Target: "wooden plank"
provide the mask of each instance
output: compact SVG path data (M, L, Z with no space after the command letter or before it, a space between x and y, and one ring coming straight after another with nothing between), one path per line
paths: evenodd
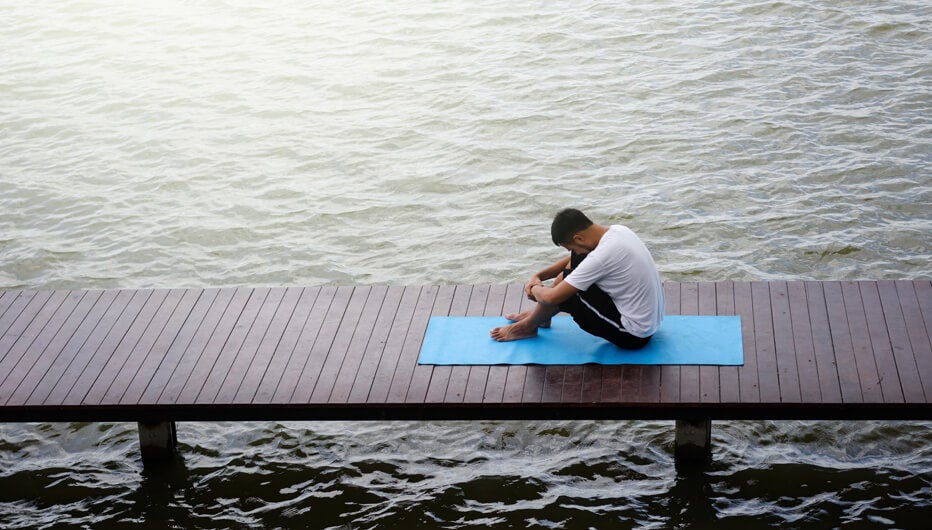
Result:
M466 390L469 380L470 366L453 366L444 399L445 402L463 402L465 398ZM472 287L469 301L466 312L466 316L482 316L483 314L491 285L480 285Z
M548 371L555 372L555 375L562 371L562 378L553 377L551 380L551 387L544 390L547 401L560 401L566 403L572 403L577 402L581 399L584 371L582 365L567 365L559 367L548 367Z
M398 361L389 391L388 400L395 403L403 402L408 393L424 336L431 312L434 306L434 302L439 291L439 286L428 286L422 288L412 321L399 356Z
M832 340L831 330L823 287L821 282L805 282L816 366L818 376L821 399L822 403L842 403L842 393Z
M660 390L661 366L635 365L622 365L617 373L613 370L607 371L607 375L611 378L620 377L619 390L616 400L621 403L640 402L651 402L660 403ZM648 397L649 387L652 383L654 387L654 395Z
M850 281L841 283L843 301L846 309L846 319L849 326L850 334L861 393L864 401L871 403L883 403L883 396L878 369L875 358L864 307L858 284Z
M180 398L184 402L199 404L206 404L213 403L237 356L250 337L250 333L264 309L268 315L267 300L271 293L271 288L257 288L252 291L244 307L236 316L236 321L226 338L221 349L217 353L204 360L196 377L189 378L182 390Z
M132 329L133 335L129 336L128 344L120 344L125 348L105 365L104 369L89 392L93 404L117 404L142 363L159 338L182 299L186 291L181 289L174 289L166 291L157 291L159 304L140 327Z
M543 391L546 374L546 367L542 365L531 365L524 368L525 376L524 383L521 392L521 402L537 403L542 400ZM521 311L533 309L537 303L526 298L522 300Z
M560 402L562 398L562 394L565 372L565 366L559 365L548 365L545 369L545 380L544 378L541 400L542 402L549 403Z
M129 362L124 366L124 377L117 377L104 400L108 403L133 404L138 402L139 395L148 383L156 369L161 363L184 324L189 318L197 302L201 297L202 291L190 289L180 291L181 297L162 329L145 353L131 358Z
M701 401L700 372L700 366L681 366L680 371L680 401L690 403L697 403ZM683 282L680 287L680 314L687 315L694 315L698 314L698 284L695 282Z
M137 319L152 294L152 290L123 291L120 295L130 295L131 299L119 313L118 317L112 325L105 327L106 334L98 345L94 348L91 357L86 361L73 363L69 370L62 376L64 381L71 381L71 384L63 384L56 387L47 400L47 404L75 406L81 404L91 387L100 375L107 363L114 355L118 347Z
M194 309L202 293L196 290L186 289L170 290L162 306L120 369L119 373L111 379L111 383L100 403L105 404L132 404L137 403L139 395L148 383L156 369L160 364Z
M308 287L301 290L300 296L295 305L294 310L288 322L281 339L270 360L267 368L262 375L252 399L252 403L270 404L278 387L287 375L298 350L312 314L324 290L320 287ZM299 367L294 374L300 373Z
M600 382L600 394L597 401L604 403L618 403L626 399L624 382L622 376L624 367L620 365L607 365L602 367ZM636 385L640 385L640 377L634 381Z
M352 289L345 304L335 305L327 315L324 326L311 351L308 364L292 399L299 403L325 403L330 395L334 381L358 326L362 329L359 332L368 334L371 330L372 321L367 325L360 326L363 316L370 317L378 308L366 310L366 303L373 289L368 286L359 286Z
M87 338L100 318L114 298L114 294L101 291L85 291L82 300L71 313L54 338L40 353L30 356L25 356L17 368L23 367L25 371L18 384L9 396L5 392L4 385L0 385L0 403L8 396L7 405L22 405L29 401L30 396L38 391L41 396L39 403L46 397L79 350L81 345ZM10 378L17 375L15 369ZM38 404L31 400L28 404Z
M431 377L425 397L425 402L442 402L445 398L453 367L449 365L439 365L433 367L431 373ZM448 312L448 316L461 316L465 315L468 307L472 289L468 286L459 285L454 287L452 298Z
M312 393L344 317L347 311L355 289L350 286L339 286L336 291L327 309L314 340L313 344L308 350L307 356L301 373L294 385L293 393L286 400L293 403L306 403L310 401ZM279 394L276 390L276 402Z
M659 366L652 365L648 366L641 366L637 367L639 375L638 379L639 383L638 392L635 398L636 402L657 403L661 403L661 393L662 389L661 384L661 369Z
M407 403L424 403L426 399L435 366L417 364L414 368L414 372L405 399ZM445 316L449 314L454 294L454 287L450 286L441 286L434 301L434 305L429 316Z
M640 396L643 377L644 367L636 365L625 365L618 367L617 374L614 369L609 372L609 377L614 379L617 375L618 379L616 392L608 394L606 397L611 400L617 402L626 402L637 401Z
M124 366L137 350L141 352L147 351L147 342L161 331L160 325L164 324L180 297L180 291L171 292L166 289L158 289L151 292L139 314L111 353L106 359L99 371L86 371L82 373L82 381L65 401L72 402L80 398L83 405L97 405L101 403L113 382L122 371ZM79 392L83 386L88 386L86 393Z
M788 403L801 403L800 377L795 346L794 331L792 327L792 318L790 314L789 294L786 282L775 281L769 283L774 335L774 351L777 363L779 389L781 402Z
M37 291L4 291L0 300L0 337L5 335L12 323L17 320L23 310L33 299L38 294ZM0 350L0 358L2 358L2 350ZM51 295L47 291L44 295Z
M794 281L787 284L790 318L793 337L793 346L796 356L796 363L799 382L800 398L802 402L811 403L821 402L821 391L817 366L814 350L812 329L810 319L805 282Z
M528 365L513 365L507 367L503 392L501 400L507 403L516 403L522 400L528 369ZM524 284L511 284L507 293L504 311L506 314L513 313L518 314L525 310L525 302L529 303L526 309L530 309L534 303L528 300L524 288Z
M355 397L354 402L360 403L365 402L372 384L374 375L386 341L392 328L393 322L398 314L404 291L404 286L392 286L385 289L381 305L373 321L372 331L365 345L359 344L351 346L351 350L338 375L329 402L334 403L344 403Z
M878 286L884 318L891 343L899 380L906 402L919 402L925 399L924 393L917 363L913 353L905 320L895 282L887 280L878 281Z
M868 332L878 373L879 383L884 403L904 403L904 396L897 371L897 367L883 312L877 282L857 282L863 302Z
M781 403L781 396L779 382L778 367L775 348L772 307L768 282L758 282L751 283L752 297L752 307L754 312L755 340L755 350L757 354L758 374L758 379L760 387L761 401L771 403Z
M394 376L402 355L411 327L414 323L415 314L418 309L422 293L427 288L420 286L413 286L405 289L400 306L401 318L396 318L382 354L369 392L366 399L366 403L385 403L389 398Z
M288 289L282 288L272 288L243 342L233 359L215 395L211 401L215 403L234 403L245 378L252 360L256 358L263 343L267 336L276 345L284 331L285 326L293 311L293 307L283 308L283 302ZM250 395L238 404L248 403L252 399ZM201 395L210 396L204 392L210 388L206 386ZM251 394L248 390L243 394Z
M21 326L28 325L32 318L39 309L52 294L48 291L43 292L27 291L17 292L11 291L5 293L5 299L10 303L0 314L0 361L3 357L11 343L7 342L10 338L18 336L17 332L8 333L15 322L20 321L23 313L29 307L35 307L35 311L30 313L25 323L21 322ZM41 298L37 305L37 297ZM7 343L6 347L2 346Z
M41 293L37 296L31 299L18 315L14 315L15 319L7 324L8 328L0 339L0 375L7 374L19 360L19 356L24 352L48 324L50 319L59 308L69 294L67 291Z
M146 403L172 403L201 358L238 291L230 288L209 290L204 293L192 313L195 318L190 320L198 322L195 333L190 334L190 330L179 332L179 338L172 344L170 352L156 371L141 396L140 401ZM207 307L205 314L201 315L202 307Z
M489 365L475 365L470 367L464 398L466 402L474 403L483 402L487 393L502 394L504 390L504 377L507 369L501 366L496 372L502 376L496 383L499 387L487 390L492 371ZM505 285L497 284L490 287L483 312L483 316L500 316L503 312L506 289Z
M926 334L932 341L932 282L928 281L913 281L913 286L916 292L918 305L922 320L924 323ZM920 377L924 385L932 378L932 373L927 372L928 368L924 368L921 373ZM925 367L930 359L925 358L922 363ZM926 400L932 400L932 395L926 393ZM929 355L926 351L924 355ZM918 326L919 321L915 322Z
M305 292L302 288L291 287L285 289L282 299L255 353L249 360L249 364L232 400L236 403L252 403L256 397L259 387L276 355L282 342L286 340L286 335Z
M533 306L519 285L485 286L329 288L258 290L132 290L37 292L22 297L2 292L3 348L0 395L5 405L194 404L210 390L207 381L214 377L215 404L262 403L308 403L316 388L327 393L319 404L363 403L417 404L448 399L455 403L564 402L572 408L597 403L661 402L716 407L718 403L761 403L757 378L769 377L771 388L763 400L769 407L781 402L818 405L808 413L834 403L903 405L927 404L932 368L930 325L932 282L922 281L844 282L708 282L665 285L669 313L741 314L747 356L745 367L681 367L673 377L671 367L611 366L533 367L465 367L456 378L452 367L417 366L417 358L428 319L433 314L496 314ZM770 346L774 370L761 362ZM303 402L292 399L303 391Z
M558 402L562 400L564 382L566 371L566 366L560 365L548 365L543 367L542 374L540 396L540 401L549 403Z
M929 330L932 329L932 281L913 281L913 285L916 292L920 309L927 332L927 334L932 334Z
M851 331L847 321L847 314L841 289L839 282L824 282L823 288L831 332L833 349L841 387L843 401L847 403L862 403L863 399L851 337Z
M224 310L215 328L190 369L178 373L180 377L174 377L169 380L158 399L162 403L193 403L201 391L206 380L220 357L224 352L227 344L250 301L254 304L262 303L257 298L256 290L249 288L236 288L231 299ZM264 296L264 292L257 294Z
M672 365L665 365L661 367L661 402L666 403L672 403L680 401L681 381L681 370L680 366ZM681 307L681 298L680 293L681 287L680 283L666 282L663 284L664 290L666 314L671 315L679 315Z
M140 397L152 378L167 356L173 353L173 345L180 339L182 343L193 334L210 304L208 299L204 304L203 291L188 289L183 291L181 300L178 304L156 340L139 362L132 373L128 373L127 378L118 382L121 392L118 396L112 387L110 398L123 404L131 404L138 403ZM198 314L194 315L195 310Z
M116 315L109 312L119 293L113 290L101 292L93 305L83 317L66 344L60 348L51 348L36 363L28 376L22 382L8 403L13 404L43 404L55 388L66 384L71 385L68 381L62 382L62 377L72 364L84 362L97 345L87 343L98 329L110 327ZM97 336L103 336L102 332Z
M587 364L583 366L583 375L580 401L584 403L596 403L601 402L603 374L604 366Z
M50 351L48 346L58 343L59 349L70 336L69 327L74 322L71 318L72 314L85 297L87 291L72 291L67 293L64 299L47 318L39 321L42 329L36 331L32 340L17 342L0 364L0 374L2 378L0 385L0 404L4 404L23 380L37 359L45 352ZM88 307L82 308L85 312Z
M256 402L285 403L291 402L302 376L308 368L307 364L312 360L310 355L322 331L326 333L325 324L329 326L328 316L335 302L341 312L349 299L350 291L345 288L339 288L332 286L323 286L319 291L301 327L299 335L283 372L278 378L271 378L264 382L254 400ZM336 323L331 326L335 329Z
M722 403L735 403L740 402L740 387L739 368L736 366L724 366L719 368L719 398ZM735 304L734 283L729 281L715 283L716 309L716 314L721 315L736 315Z
M701 366L699 369L699 377L700 401L706 403L716 403L721 402L720 375L720 370L718 366ZM717 307L716 284L712 282L700 282L698 285L698 297L697 314L704 315L717 315Z
M192 341L202 327L205 319L209 318L210 310L219 292L217 289L209 289L197 293L197 299L190 311L185 317L172 340L159 358L152 356L148 365L142 365L139 372L124 394L124 401L131 403L148 402L155 403L164 386ZM151 389L150 393L146 396L147 389ZM193 292L188 296L194 296Z
M932 399L932 342L930 342L930 332L926 322L923 317L919 300L912 282L898 281L895 285L903 313L911 348L915 359L921 386L926 400Z
M338 377L340 370L346 359L352 355L351 349L356 348L364 352L365 345L371 335L374 324L387 290L384 286L373 287L365 286L357 288L352 299L332 345L310 398L312 402L323 403L328 402L334 391L334 384ZM352 388L346 388L347 393Z
M760 387L758 375L758 355L756 350L755 321L752 300L752 291L751 284L747 282L736 282L734 286L735 306L736 313L741 316L742 338L744 354L744 365L739 368L740 399L741 403L761 403Z
M9 306L12 305L13 301L17 298L18 294L25 291L0 291L0 321L2 321L4 315ZM5 331L0 326L0 336Z
M565 403L579 403L581 396L583 381L583 365L567 365L564 372L563 385L561 391L559 400Z
M515 375L511 369L519 366L490 366L487 382L482 400L484 402L499 403L503 401L509 382L508 378ZM500 285L495 288L502 291L501 304L498 314L502 315L514 312L520 305L520 301L524 296L523 287L519 284ZM493 312L494 308L490 307L488 313L495 316ZM523 370L521 378L523 382ZM516 388L513 384L510 388Z

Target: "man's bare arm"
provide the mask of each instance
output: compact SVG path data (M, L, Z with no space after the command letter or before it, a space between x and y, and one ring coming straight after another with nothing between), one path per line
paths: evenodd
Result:
M559 283L553 287L548 287L541 285L535 285L530 290L530 295L536 302L552 305L556 305L568 299L577 293L578 289L574 287L566 281Z
M568 256L562 258L551 265L532 276L526 285L525 290L526 293L529 298L534 299L531 293L531 289L536 286L542 285L542 282L556 277L566 269L570 262L570 257Z

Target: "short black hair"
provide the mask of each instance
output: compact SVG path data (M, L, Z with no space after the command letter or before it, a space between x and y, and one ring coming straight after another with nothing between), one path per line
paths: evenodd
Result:
M567 208L557 213L553 220L551 227L551 233L552 239L555 245L560 246L571 242L573 237L576 233L585 230L594 224L584 213L577 209Z

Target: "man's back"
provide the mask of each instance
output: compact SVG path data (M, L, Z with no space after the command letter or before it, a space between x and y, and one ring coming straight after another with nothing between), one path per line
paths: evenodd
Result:
M598 244L566 279L569 284L583 292L594 284L611 296L621 315L622 325L633 335L646 337L655 333L660 326L664 310L663 287L653 259L645 244L632 230L622 225L612 225L602 237Z

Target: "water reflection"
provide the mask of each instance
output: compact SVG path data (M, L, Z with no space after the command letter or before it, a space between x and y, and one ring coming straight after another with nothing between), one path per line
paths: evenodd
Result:
M180 452L173 457L162 461L157 465L149 465L141 469L141 479L132 494L123 499L121 504L124 508L118 519L128 525L135 524L160 525L165 528L179 526L185 521L190 521L194 514L190 513L191 507L198 504L194 494L194 477L186 466L184 455Z

